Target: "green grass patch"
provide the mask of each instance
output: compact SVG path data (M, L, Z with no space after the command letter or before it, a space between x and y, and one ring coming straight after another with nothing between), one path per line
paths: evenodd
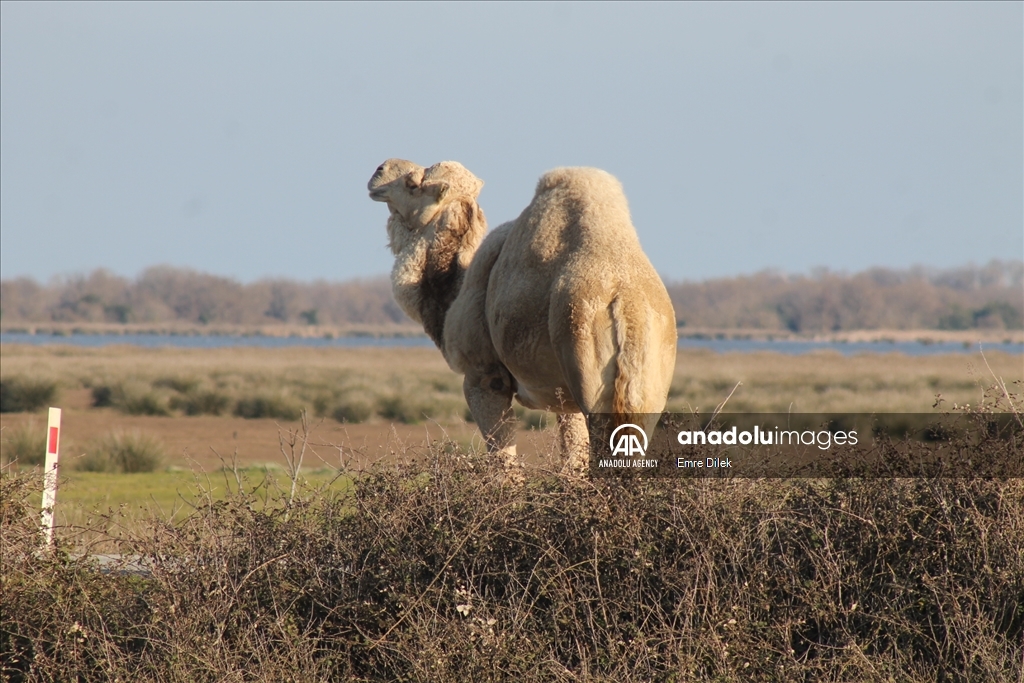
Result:
M141 511L149 516L182 518L191 512L194 506L203 502L224 500L229 494L237 491L238 485L233 472L221 470L207 473L196 473L184 470L163 470L131 474L79 471L62 471L57 500L57 511L71 523L91 513L101 513L124 506ZM238 470L245 492L286 492L290 486L288 475L282 469L251 467ZM326 487L332 491L345 492L351 488L352 480L349 476L337 477L335 472L328 470L305 470L300 473L299 483L302 492Z

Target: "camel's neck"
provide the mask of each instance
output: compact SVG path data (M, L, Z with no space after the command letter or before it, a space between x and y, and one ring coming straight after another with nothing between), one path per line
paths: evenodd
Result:
M444 349L444 326L447 312L460 291L465 274L486 230L486 222L482 212L474 202L456 202L442 212L441 216L425 229L400 246L392 273L393 292L397 302L409 316L423 325L425 331L443 353Z
M428 249L425 272L420 286L421 294L421 318L425 331L443 353L444 349L444 326L448 310L458 295L462 285L468 264L471 260L477 245L473 245L472 251L467 250L459 253L455 258L446 259Z

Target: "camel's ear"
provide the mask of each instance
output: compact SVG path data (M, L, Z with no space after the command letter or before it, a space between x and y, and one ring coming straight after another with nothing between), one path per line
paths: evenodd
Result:
M414 189L420 187L423 179L423 169L417 169L412 171L411 171L404 176L404 180L405 186L409 189Z
M432 194L437 202L439 202L445 198L450 191L451 187L449 183L442 181L426 184L423 187L424 190Z

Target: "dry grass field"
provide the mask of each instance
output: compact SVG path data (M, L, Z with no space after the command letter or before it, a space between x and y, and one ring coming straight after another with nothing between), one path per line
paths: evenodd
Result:
M977 403L995 375L1010 384L1024 380L1024 357L997 351L986 351L984 357L980 353L925 356L910 356L898 353L845 356L833 351L821 351L795 356L770 353L720 354L704 351L679 353L668 408L679 413L698 407L706 413L723 401L738 381L743 383L729 399L726 410L733 412L872 412L895 413L931 412L937 395L941 394L948 409L952 404Z
M421 348L312 349L308 348L145 349L128 346L95 348L7 345L1 349L4 381L18 380L56 385L54 404L64 408L64 451L69 463L109 433L136 432L154 437L165 447L167 467L217 469L234 455L243 467L282 463L278 432L296 428L300 411L306 409L315 428L306 465L314 469L356 463L365 465L445 437L473 450L481 446L474 424L468 423L460 377L450 371L437 350ZM668 406L671 411L710 413L728 397L727 412L931 412L938 394L946 401L942 407L978 402L995 375L1010 385L1024 381L1024 357L1000 352L915 357L898 354L844 356L831 351L792 356L766 352L719 354L709 351L683 350L679 353ZM552 437L543 428L552 422L547 414L522 410L521 450L529 459L549 450ZM4 455L8 460L13 432L46 420L41 409L36 412L6 412L0 415Z

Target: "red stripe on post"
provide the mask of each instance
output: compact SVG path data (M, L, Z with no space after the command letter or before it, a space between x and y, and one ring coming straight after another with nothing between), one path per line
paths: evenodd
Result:
M57 454L58 434L59 431L57 427L50 427L49 432L49 436L47 454Z

